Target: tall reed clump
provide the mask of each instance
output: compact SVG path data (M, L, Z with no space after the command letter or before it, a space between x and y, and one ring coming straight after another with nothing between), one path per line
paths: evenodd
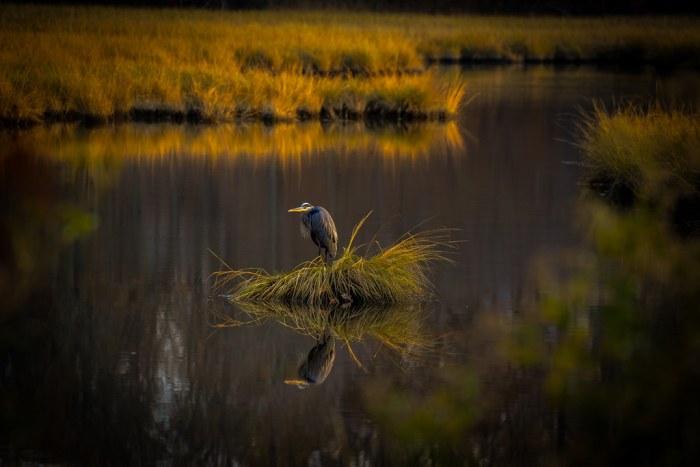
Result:
M221 290L231 282L240 281L228 291L237 301L280 302L302 304L317 307L326 307L341 304L367 305L390 304L402 304L423 301L431 295L432 284L428 275L430 265L442 261L450 261L446 255L449 249L454 248L454 242L449 240L449 230L437 230L405 235L390 247L366 258L358 254L358 247L353 245L354 238L367 217L354 228L348 245L331 266L325 265L320 257L303 263L291 272L272 274L259 270L227 270L215 273L217 289Z
M580 146L584 153L589 172L589 183L592 189L604 196L613 205L624 210L650 212L666 221L666 226L683 238L700 237L700 114L697 110L687 111L666 108L656 101L646 107L630 104L624 105L610 112L598 105L582 126Z
M700 114L697 110L687 111L665 108L660 102L644 106L626 103L610 111L600 104L596 104L592 113L585 118L581 128L581 136L578 144L585 156L585 160L592 182L627 191L635 198L648 201L657 201L670 195L681 196L700 193Z

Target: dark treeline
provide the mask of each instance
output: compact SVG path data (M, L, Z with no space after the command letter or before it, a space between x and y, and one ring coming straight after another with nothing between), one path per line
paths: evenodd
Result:
M138 6L222 9L326 9L398 12L445 13L516 14L583 15L628 14L700 14L700 2L689 2L685 0L555 0L434 0L430 1L418 0L40 0L32 3L62 4Z

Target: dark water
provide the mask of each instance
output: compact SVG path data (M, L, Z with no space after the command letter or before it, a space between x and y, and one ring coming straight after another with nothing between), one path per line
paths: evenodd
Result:
M397 445L369 407L383 396L382 381L409 392L425 392L440 384L436 371L449 372L467 363L483 370L488 385L508 391L527 391L495 362L495 337L488 335L489 322L509 322L538 291L531 280L534 261L586 244L573 212L581 192L579 154L573 143L580 108L589 109L594 98L609 104L627 95L697 101L696 75L659 76L650 71L618 72L587 68L503 67L462 71L475 98L453 124L378 128L308 125L304 127L196 127L157 125L87 128L39 128L2 137L22 147L1 160L3 214L6 222L0 281L4 298L0 327L0 460L103 465L152 464L272 465L373 464L391 461ZM416 324L423 336L436 337L433 349L408 359L368 336L352 345L357 362L342 341L336 342L336 361L325 383L303 390L285 384L316 341L271 319L259 325L215 328L223 315L245 320L245 314L211 291L211 274L221 267L212 252L232 266L288 270L316 253L311 241L300 238L297 216L285 211L305 201L325 206L333 215L344 246L355 223L372 211L357 240L387 245L408 231L449 226L460 243L454 264L440 264L433 275L437 299L420 309L424 320ZM481 437L510 450L510 463L531 454L523 445L491 436L487 427ZM534 392L521 409L522 417L548 417ZM544 428L553 438L557 429Z

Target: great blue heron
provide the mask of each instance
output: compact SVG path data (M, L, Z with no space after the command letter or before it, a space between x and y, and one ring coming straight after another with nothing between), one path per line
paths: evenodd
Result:
M297 212L301 213L301 233L303 237L311 237L312 241L319 247L319 256L322 256L325 263L329 257L331 260L335 257L337 250L337 231L333 220L329 212L324 208L320 206L314 206L308 203L303 203L301 206L288 210L288 212Z
M303 389L311 385L317 385L323 383L329 374L333 365L335 357L335 343L329 328L325 330L321 339L317 343L309 352L307 357L298 369L298 379L285 380L285 384L295 384L298 388Z

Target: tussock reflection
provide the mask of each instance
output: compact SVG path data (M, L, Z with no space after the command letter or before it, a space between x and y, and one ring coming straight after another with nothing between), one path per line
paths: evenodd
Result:
M57 125L31 129L25 135L61 160L73 160L78 157L92 161L98 161L104 158L130 158L154 160L171 157L175 154L185 154L193 158L231 158L245 155L254 156L274 156L291 161L316 154L326 150L361 150L380 154L386 157L419 158L445 153L445 149L462 148L463 141L456 122L376 125L359 123L329 124L315 122L302 124L282 124L273 126L236 124L208 126L169 124L136 124L103 126L92 128L76 125Z
M423 325L425 314L423 308L416 306L340 306L328 308L317 308L280 302L246 302L231 300L237 313L231 314L215 306L212 311L215 319L214 326L218 328L249 326L259 326L272 319L283 326L301 334L314 338L316 342L298 369L298 377L287 379L286 383L303 387L324 382L330 372L335 359L335 339L342 342L357 365L364 367L353 348L353 344L362 343L373 340L399 357L401 362L414 362L426 354L433 346L436 340L434 336L430 336Z

